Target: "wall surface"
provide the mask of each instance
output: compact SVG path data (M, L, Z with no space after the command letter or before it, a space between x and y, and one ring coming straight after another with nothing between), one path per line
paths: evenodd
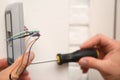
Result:
M113 33L114 27L113 28L114 24L114 0L91 0L91 16L90 25L91 29L90 27L91 32L91 36L95 35L97 33L101 33L107 35L105 36L113 37Z
M34 51L36 56L33 62L37 62L47 60L56 59L56 54L59 53L67 53L68 51L68 25L67 9L68 11L67 4L68 0L35 0L37 1L29 0L21 0L20 2L23 2L24 12L24 20L25 26L27 26L29 30L40 30L41 37L40 38L34 46L33 51ZM51 63L34 65L30 65L28 69L30 73L31 79L32 80L68 80L68 65L58 66L55 61ZM5 37L4 13L6 8L8 4L16 2L19 2L18 0L4 0L0 1L1 8L0 11L0 31L1 35L0 42L1 46L0 47L1 52L0 57L4 57L6 56Z
M120 0L117 0L117 13L116 17L117 15L116 20L116 39L120 41Z
M33 62L48 60L51 60L56 59L56 54L59 53L64 53L68 52L68 27L67 20L68 22L67 11L67 0L35 0L37 1L29 0L23 0L24 11L25 25L26 26L31 30L35 30L36 29L40 30L41 37L40 37L39 41L35 44L33 49L35 53L36 57L34 61ZM32 76L32 80L68 80L68 66L66 65L62 66L58 66L55 61L52 63L41 64L35 65L31 65L28 70L30 71L30 76Z
M34 51L36 56L33 62L41 61L46 60L55 59L57 53L64 53L78 49L81 44L90 37L98 33L101 33L106 35L110 37L113 37L114 19L114 0L33 0L0 0L0 37L1 35L0 42L1 46L0 47L1 52L0 54L0 58L6 57L5 28L4 15L5 9L7 5L16 2L23 2L24 12L24 20L25 26L26 26L31 30L40 30L41 36L40 38L34 46L32 50ZM77 64L72 64L60 66L53 62L51 63L34 65L30 65L28 69L30 72L31 80L48 80L46 79L53 80L99 80L103 80L101 76L98 71L94 70L90 70L87 74L83 75L81 70L79 70L79 65Z

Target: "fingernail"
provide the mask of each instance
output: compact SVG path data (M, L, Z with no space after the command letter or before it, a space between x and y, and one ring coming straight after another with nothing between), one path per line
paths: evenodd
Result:
M81 59L81 66L85 67L86 65L87 67L87 60L83 59L82 61Z

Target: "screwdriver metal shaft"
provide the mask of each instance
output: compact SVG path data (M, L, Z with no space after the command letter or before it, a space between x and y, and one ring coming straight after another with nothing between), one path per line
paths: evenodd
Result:
M49 61L44 61L32 63L32 64L36 64L47 63L52 62L56 62L58 60L47 60Z

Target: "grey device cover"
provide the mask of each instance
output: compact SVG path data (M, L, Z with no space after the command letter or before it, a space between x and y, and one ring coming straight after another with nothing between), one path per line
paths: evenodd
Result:
M23 14L23 4L21 3L12 3L14 4L9 4L11 5L7 6L5 13L5 21L6 33L6 37L7 52L7 57L8 61L7 59L9 65L13 63L23 52L24 54L25 43L24 39L19 39L11 41L8 41L7 39L11 37L9 36L11 36L24 30L24 21L23 17L24 19Z

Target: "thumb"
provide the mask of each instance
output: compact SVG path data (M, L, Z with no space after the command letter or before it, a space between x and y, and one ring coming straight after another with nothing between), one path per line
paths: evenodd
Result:
M81 58L79 61L79 64L83 67L89 68L93 68L99 70L100 72L103 68L103 66L104 68L103 63L105 61L94 58L90 57L83 57L85 58Z
M5 69L7 66L8 68L7 59L5 58L1 59L0 60L0 70Z

